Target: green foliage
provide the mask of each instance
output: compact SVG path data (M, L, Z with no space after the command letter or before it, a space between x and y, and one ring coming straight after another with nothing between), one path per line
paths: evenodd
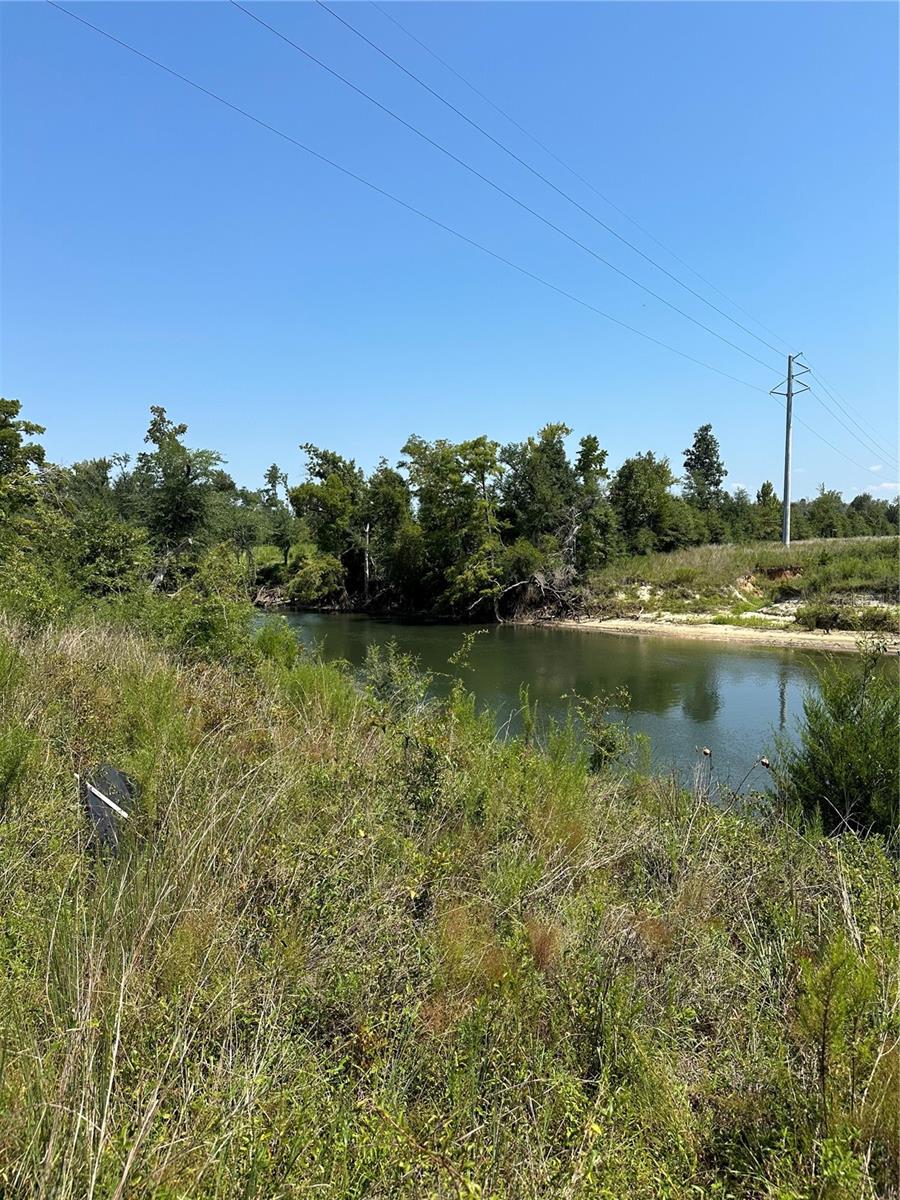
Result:
M415 657L400 651L395 641L391 640L383 647L376 642L368 646L361 675L364 686L373 700L380 708L396 717L420 712L426 704L433 677L421 670Z
M781 795L788 804L797 806L808 818L818 820L826 832L873 829L896 846L900 821L900 769L897 752L897 732L900 725L900 698L896 662L883 661L884 645L874 635L862 643L856 671L827 668L821 672L816 693L808 695L804 702L804 717L797 745L781 739L777 775Z
M757 493L755 510L753 520L753 536L761 540L775 540L780 537L782 530L782 503L775 493L774 487L770 481L765 481Z
M43 434L45 429L36 423L20 418L21 406L19 401L0 397L0 478L19 475L34 467L40 467L44 462L44 449L39 443L26 441L26 438Z
M74 563L77 573L77 583L85 595L99 597L136 591L146 586L152 562L151 550L144 530L89 508L74 520L71 532Z
M246 598L244 574L239 559L230 548L220 546L208 551L201 560L195 573L173 595L152 597L133 613L136 620L161 638L166 646L192 659L245 661L250 658L252 650L251 626L253 610Z
M317 606L336 602L343 592L344 574L340 560L332 555L314 551L300 558L288 583L287 598L291 603L301 606Z
M626 547L630 553L647 553L654 550L675 548L687 534L684 523L688 516L668 491L675 480L667 459L657 459L652 451L626 460L615 475L610 490L610 500L616 512Z
M172 546L202 533L210 514L216 470L223 460L218 453L208 450L190 450L182 441L188 425L172 423L161 406L151 406L151 421L144 440L155 448L137 455L134 480L139 506L138 516L145 523L155 541L164 546Z
M268 617L257 630L254 637L254 646L264 658L274 662L286 669L292 668L296 663L302 649L299 639L283 617Z
M15 787L26 771L30 757L36 748L33 736L22 722L16 721L0 726L0 820L4 819L12 800Z
M583 728L590 770L596 774L612 766L623 764L626 759L634 754L638 744L638 735L633 734L629 728L627 720L631 705L630 694L626 688L620 688L612 693L600 693L591 697L574 697L574 710ZM609 713L613 708L622 715L616 720L610 720Z
M626 771L636 743L610 713L624 698L577 702L575 718L538 745L533 708L522 695L523 738L502 739L458 679L440 701L416 662L393 647L371 653L361 678L304 652L281 620L256 627L247 595L258 560L282 569L299 601L501 608L520 594L571 596L588 569L605 595L645 581L683 600L690 589L731 588L740 576L766 600L789 590L821 604L837 588L896 596L896 540L792 548L716 546L612 562L619 548L672 547L750 527L778 501L720 497L707 508L672 494L669 464L645 454L626 462L606 494L605 451L588 435L570 463L562 424L505 450L487 439L406 443L404 465L365 474L335 453L307 445L308 481L292 489L275 466L258 493L235 486L213 452L187 449L184 429L154 408L144 455L93 459L68 470L48 466L15 402L0 402L0 853L0 1111L0 1193L27 1200L61 1196L196 1197L252 1196L557 1198L836 1198L887 1195L897 1175L898 1020L896 1002L900 916L896 868L884 851L896 831L897 674L870 647L856 675L831 677L807 704L802 743L780 760L781 805L718 809L667 780ZM120 763L140 785L124 857L107 863L84 853L88 834L72 777L104 760ZM853 530L897 514L869 496L843 513ZM836 506L826 493L799 515L825 527ZM810 837L789 816L795 806L834 833ZM475 638L467 638L452 665L464 668Z
M837 604L817 601L802 605L796 610L795 618L797 625L807 629L822 629L828 632L832 630L865 631L896 633L900 631L897 611L883 606L873 605L857 608L849 604Z
M150 583L154 590L175 593L210 548L226 544L241 559L244 591L308 606L451 614L488 613L500 620L536 610L568 614L582 606L590 573L620 562L624 553L643 555L779 535L781 509L770 483L762 484L754 504L741 488L732 496L721 491L725 470L711 426L702 425L686 455L687 478L680 496L668 461L647 453L628 458L610 481L606 451L593 433L582 437L572 458L566 446L572 430L560 421L546 425L534 436L502 447L484 436L457 442L409 437L396 468L383 459L370 475L332 450L305 443L306 479L293 486L277 463L267 469L260 489L241 487L223 470L220 454L186 446L187 427L154 405L143 451L131 465L128 455L113 453L60 468L45 463L40 445L28 439L41 428L19 417L19 402L0 401L0 560L22 552L38 564L24 569L22 614L72 611L80 596L125 597ZM795 531L799 536L888 534L897 529L898 505L862 494L845 506L838 494L821 489L818 498L794 504Z
M673 552L638 555L612 563L588 578L587 596L606 606L620 608L681 610L715 614L718 622L746 624L746 613L786 600L803 600L796 617L804 627L862 630L870 626L886 632L896 629L896 607L900 602L896 538L795 543L788 549L763 543L687 548ZM874 596L882 598L885 605L871 603ZM793 610L783 618L793 620Z
M721 487L727 473L720 456L719 444L712 432L712 424L704 424L695 432L692 444L684 453L685 481L685 495L703 512L720 503L722 499Z
M590 768L570 729L560 729L543 752L533 738L501 740L461 687L427 704L414 662L389 652L372 659L362 691L347 672L308 653L286 660L280 622L257 634L258 663L196 665L128 632L92 625L28 633L13 621L0 640L0 729L29 730L32 751L14 752L15 778L0 828L0 999L0 1190L25 1200L64 1196L182 1197L291 1196L555 1200L556 1196L685 1200L889 1196L897 1173L899 899L897 875L880 838L809 838L771 810L717 809L666 780ZM71 773L106 759L124 764L142 790L126 857L107 864L83 853L87 832ZM226 569L204 560L203 580Z

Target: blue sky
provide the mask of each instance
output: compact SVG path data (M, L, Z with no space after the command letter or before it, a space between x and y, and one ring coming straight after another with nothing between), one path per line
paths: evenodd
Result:
M478 180L230 5L218 3L71 3L83 17L497 252L659 339L763 390L747 388L659 348L505 267L179 82L43 3L3 5L2 388L49 428L45 443L56 462L140 447L151 403L190 425L189 443L220 449L238 482L256 486L273 459L297 479L305 440L332 447L370 467L383 455L394 460L407 436L516 440L556 419L600 437L612 464L649 447L670 455L677 469L695 427L712 421L734 486L781 480L784 412L765 394L784 374L783 359L677 286L455 116L315 4L250 4L255 12L605 258L768 364L760 366L648 296ZM803 351L860 422L897 456L897 6L885 3L408 3L383 7L661 242L780 336L776 342L509 124L369 3L335 5L338 12L609 225L768 341ZM836 453L801 425L795 429L795 494L811 494L821 480L844 491L891 495L899 475L886 457L859 444L812 396L797 401L796 413L844 454Z

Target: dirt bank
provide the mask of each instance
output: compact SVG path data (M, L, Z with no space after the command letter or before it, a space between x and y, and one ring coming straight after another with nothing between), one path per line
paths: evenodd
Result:
M607 619L573 618L551 622L554 626L630 635L648 635L695 640L711 640L764 646L848 652L856 652L858 634L844 631L825 632L788 629L763 629L706 623L680 623L647 619L613 618ZM890 652L900 653L900 638L890 635L887 640Z

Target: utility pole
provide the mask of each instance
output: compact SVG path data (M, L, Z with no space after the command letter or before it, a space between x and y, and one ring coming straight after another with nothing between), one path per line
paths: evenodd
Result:
M782 530L782 542L785 547L790 547L790 531L792 429L793 377L793 355L788 355L787 363L786 398L785 453L784 466L783 503Z
M806 384L797 382L797 375L808 373L809 369L802 363L797 364L803 355L798 354L787 356L787 379L777 388L771 390L770 394L786 396L785 448L784 465L782 533L782 542L785 547L790 547L791 499L792 431L792 408L795 389L809 390ZM781 391L781 386L786 390Z

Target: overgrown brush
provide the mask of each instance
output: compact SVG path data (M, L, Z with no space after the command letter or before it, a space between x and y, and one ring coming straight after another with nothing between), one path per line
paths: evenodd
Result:
M847 829L879 832L896 850L900 850L900 762L898 758L898 732L900 728L900 690L896 660L884 660L885 642L875 634L861 641L861 651L851 668L830 663L820 670L817 690L807 695L797 743L783 737L779 741L779 786L783 799L830 833Z
M837 595L851 600L855 593L872 593L889 606L900 602L898 579L898 539L884 537L796 542L788 548L768 542L733 545L710 545L619 560L593 575L588 591L600 602L644 584L661 592L668 608L682 596L694 598L709 605L734 605L736 587L740 589L747 608L783 599L802 599L819 607Z
M503 741L459 686L446 702L425 704L405 661L371 661L367 691L336 666L289 653L277 632L263 634L264 662L245 656L237 666L188 664L138 636L98 626L34 633L8 623L0 638L0 788L0 1195L18 1200L105 1198L481 1197L502 1200L573 1198L854 1198L898 1195L898 877L880 839L806 834L761 801L717 809L669 782L615 772L561 728L542 750L529 739ZM116 860L91 853L73 775L104 759L118 763L141 787L128 850Z

